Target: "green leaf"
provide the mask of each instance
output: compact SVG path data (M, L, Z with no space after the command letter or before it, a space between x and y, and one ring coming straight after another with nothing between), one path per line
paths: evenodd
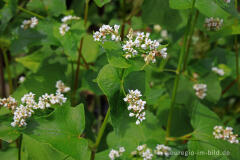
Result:
M192 0L170 0L169 3L170 7L173 9L186 9L191 8L192 4Z
M85 127L84 106L81 104L76 107L71 107L69 103L66 103L62 106L58 106L54 112L50 116L37 119L36 121L31 121L28 126L24 133L39 141L50 144L53 147L67 155L69 155L75 159L80 160L90 159L90 152L88 149L88 141L81 137Z
M132 72L129 74L128 75L124 80L124 87L126 92L128 92L128 90L133 90L137 89L141 91L142 94L146 93L145 92L145 71L140 71L136 72Z
M0 23L1 21L0 28L0 32L3 32L7 26L8 23L11 19L16 13L17 9L18 0L4 0L5 4L3 7L2 9L1 7L0 14Z
M12 117L14 116L12 115L10 116L0 116L1 121L0 124L0 139L10 143L17 139L19 137L20 133L17 129L11 126L11 122L13 121Z
M216 4L215 0L197 0L195 6L202 14L208 17L217 17L226 19L230 14L229 14L225 11L219 6Z
M221 88L220 83L218 79L218 76L216 74L212 73L211 73L206 77L203 79L206 81L207 87L207 94L206 99L214 103L217 103L221 96L221 90L222 92Z
M24 52L28 52L29 48L35 45L41 45L41 43L39 43L45 36L41 34L35 30L31 29L23 30L24 29L19 29L19 34L17 38L12 41L10 48L11 54L15 55Z
M82 54L85 59L88 63L95 62L96 58L97 58L99 50L99 46L95 43L92 36L90 35L85 35L84 38L82 52Z
M181 21L181 17L178 11L173 9L169 8L169 1L163 0L147 0L146 2L145 0L142 6L142 18L144 23L149 24L159 24L163 27L168 29L169 30L176 30Z
M64 12L66 11L66 1L64 0L50 0L52 1L46 0L32 0L34 1L30 1L27 5L27 8L30 10L38 11L39 12L45 12L43 11L47 12L48 15L53 16L58 16Z
M41 64L41 63L45 58L49 57L52 51L49 47L43 47L43 48L33 53L33 54L18 58L16 58L16 61L20 63L24 66L30 70L33 70L31 71L36 72L39 68Z
M213 130L214 126L218 125L222 125L221 124L220 120L216 114L203 105L199 103L195 103L194 106L191 117L191 122L194 129L193 135L191 140L188 143L188 148L190 151L194 151L195 153L199 153L200 151L205 154L195 154L194 156L190 156L189 159L195 157L195 159L200 160L208 159L212 160L224 157L227 157L231 159L237 159L240 155L238 151L240 148L239 144L232 144L226 141L218 139L213 138ZM214 154L213 151L221 153L220 154L229 152L226 156ZM212 153L212 155L211 156L208 154Z
M107 56L109 63L110 64L115 67L120 68L128 68L130 65L128 61L123 57L123 53L121 45L118 43L110 41L106 41L108 42L104 42L103 47L106 51Z
M110 0L94 0L95 4L99 7L102 7L106 4L112 1Z
M14 160L18 159L17 154L18 156L18 149L16 148L10 148L6 150L0 150L1 159L4 160Z
M36 140L25 134L23 134L22 143L22 148L21 155L22 159L28 159L41 160L45 159L46 160L60 159L64 159L68 156L54 149L48 144L39 142Z

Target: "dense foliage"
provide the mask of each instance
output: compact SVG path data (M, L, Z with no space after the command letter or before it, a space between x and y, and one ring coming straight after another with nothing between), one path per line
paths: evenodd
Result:
M240 105L239 44L238 40L240 32L240 8L237 0L82 0L0 0L0 7L0 160L94 160L164 159L179 160L184 159L193 160L236 160L240 159L240 147L238 135L240 131Z

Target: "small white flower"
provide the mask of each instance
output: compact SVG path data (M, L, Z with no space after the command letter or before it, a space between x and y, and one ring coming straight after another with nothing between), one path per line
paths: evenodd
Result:
M111 26L107 25L102 25L102 27L98 30L100 31L95 32L93 35L94 40L97 41L101 41L102 43L107 40L107 39L109 35L112 41L120 41L121 39L119 34L119 30L120 26L118 25L114 25L114 30Z
M206 97L207 87L207 85L205 84L195 84L193 87L196 92L197 93L195 93L198 98L203 99Z
M230 3L232 1L230 0L224 0L225 3Z
M59 31L62 36L66 34L65 33L69 31L70 27L66 24L62 24L59 29Z
M19 79L19 81L18 81L20 84L24 82L25 81L25 77L23 76L22 75Z
M109 157L111 160L115 160L115 159L120 157L120 155L121 157L124 151L125 153L125 148L124 147L120 147L119 150L119 151L112 149L109 153Z
M29 20L25 20L23 21L21 26L19 26L23 29L28 29L30 26L30 28L34 28L38 23L38 19L35 17L33 17Z
M161 33L161 37L166 38L168 37L168 33L167 30L162 30Z
M143 112L144 108L145 104L146 106L146 101L144 101L141 99L139 98L142 96L141 92L138 89L134 90L129 90L129 94L127 94L125 98L123 100L128 103L129 103L128 108L129 112L130 110L129 117L133 117L135 116L137 120L136 119L136 124L139 125L142 121L146 119L145 116L145 112Z
M30 28L34 28L38 23L38 19L36 17L32 17L30 21L31 21L30 26Z
M154 29L156 32L160 32L162 28L161 27L159 24L155 24L157 25L154 25Z
M238 136L237 134L233 134L233 128L231 127L226 127L225 129L221 126L215 126L213 129L213 134L216 139L222 139L227 141L231 143L237 143L235 144L239 143Z
M224 76L225 72L224 74L224 70L216 67L212 67L212 71L216 73L221 76Z
M9 109L9 110L14 111L17 107L17 101L12 97L10 96L7 98L0 99L0 106L2 106Z
M164 156L168 157L170 155L171 149L171 148L162 144L161 145L157 144L156 149L155 148L154 153L158 156Z
M68 22L66 21L75 20L79 20L80 18L80 17L69 15L64 17L60 20L64 23Z
M56 87L58 92L65 93L70 91L70 87L67 86L60 80L56 82Z
M205 27L208 29L206 30L210 30L217 31L221 29L223 25L223 19L210 17L211 18L206 18L205 21Z

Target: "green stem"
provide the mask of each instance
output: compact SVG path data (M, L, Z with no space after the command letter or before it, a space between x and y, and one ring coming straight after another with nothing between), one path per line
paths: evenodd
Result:
M192 18L192 14L194 9L195 1L197 0L193 0L192 7L188 20L187 28L185 32L184 39L184 41L183 46L182 46L179 60L176 72L176 77L174 82L174 86L172 95L170 108L168 116L167 126L166 133L166 145L168 142L167 137L171 136L170 135L171 124L173 112L173 110L175 103L177 91L179 83L180 75L181 68L183 63L183 59L185 55L185 48L187 43L187 39L189 32L190 27Z
M7 74L8 72L8 81L10 93L10 95L13 91L13 86L11 72L9 65L7 54L6 51L7 53L6 49L3 49L3 52L4 62L6 66Z
M170 141L175 141L182 140L186 140L190 139L194 132L190 132L192 133L189 133L179 137L167 137L167 140Z
M18 145L18 160L21 160L21 154L22 140L22 134L20 134L20 136L18 140L19 140Z
M81 56L83 60L84 59L82 55L82 51L84 38L81 38L80 42L80 46L78 52L77 66L75 75L74 86L72 94L72 105L75 105L76 101L75 103L75 98L78 86L79 75L80 67L80 62ZM85 29L87 25L88 11L88 6L89 0L86 0L85 2L84 17L84 23ZM85 60L84 61L85 63Z
M199 14L198 9L195 14L195 17L190 29L190 34L188 39L187 46L186 55L184 59L184 63L183 67L182 72L184 72L186 68L189 54L190 48L192 42L192 38L194 31L194 30L197 20Z
M96 142L93 146L92 150L92 154L91 159L94 160L94 157L100 143L105 130L108 122L108 120L110 116L110 107L109 107L106 115L104 119L103 124L102 124L98 134L97 137Z
M38 14L23 8L24 7L18 6L17 8L22 11L26 13L36 17L40 19L44 19L44 17Z
M235 49L236 63L236 80L239 88L240 88L239 73L239 55L238 40L238 35L236 35L235 38ZM237 10L238 12L238 0L235 0L235 7ZM237 18L235 23L238 24L238 21Z

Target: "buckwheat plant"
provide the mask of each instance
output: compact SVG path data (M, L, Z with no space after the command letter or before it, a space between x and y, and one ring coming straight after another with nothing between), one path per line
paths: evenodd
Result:
M145 118L145 114L146 114L144 110L145 108L146 101L144 101L141 99L140 98L142 95L140 91L136 89L137 90L129 90L129 95L128 93L124 99L124 101L128 103L129 104L128 109L130 111L129 116L131 117L135 117L137 118L136 123L138 126L143 120L147 119Z
M104 43L104 41L109 40L116 41L120 41L121 39L119 34L119 30L120 26L119 25L115 25L112 27L109 25L102 25L102 27L98 30L100 31L95 32L93 35L94 40L97 41Z
M161 145L157 144L156 149L155 148L154 153L158 156L164 156L169 157L171 150L171 148L162 144Z
M131 155L134 157L140 157L144 159L145 160L151 160L153 157L154 156L151 149L146 146L148 145L144 144L143 145L139 145L135 151L131 152Z
M213 134L216 139L222 139L227 141L231 143L235 143L237 144L239 143L238 136L237 134L233 134L233 128L231 127L226 127L224 130L223 126L215 126L213 129Z
M223 25L223 19L210 17L211 18L206 18L205 21L205 27L208 29L206 30L213 31L217 31L221 29Z
M30 26L30 28L34 28L38 23L38 19L35 17L30 18L32 19L26 20L23 21L21 26L20 27L25 30L26 28L27 30Z
M207 94L206 95L207 89L207 85L205 84L195 84L193 87L193 88L195 91L196 96L201 99L204 99L205 98Z
M156 56L159 56L165 58L163 59L167 58L167 48L161 46L159 42L156 40L152 40L149 38L150 34L151 33L137 32L133 32L133 31L131 28L127 36L128 41L124 41L124 43L122 47L124 52L126 53L124 55L126 59L134 57L140 54L143 58L144 56L144 61L147 63L151 63L149 62L155 63L156 61Z
M80 18L80 17L69 15L67 16L66 16L61 19L62 23L60 27L59 28L59 33L63 36L70 30L70 26L69 26L73 19L74 20L79 20Z
M224 74L224 70L217 67L212 67L212 71L219 75L220 76L224 76L225 72Z
M119 150L116 150L112 149L109 153L109 158L112 160L114 160L122 156L123 152L125 152L125 148L124 147L120 147Z

